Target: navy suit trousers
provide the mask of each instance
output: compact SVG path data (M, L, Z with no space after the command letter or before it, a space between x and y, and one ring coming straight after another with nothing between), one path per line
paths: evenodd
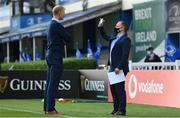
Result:
M47 77L46 86L44 96L44 111L48 112L51 111L55 110L55 99L57 94L59 83L62 77L62 65L55 65L49 64L47 61L48 66Z
M116 84L110 85L110 87L113 99L113 103L114 111L117 111L126 112L126 97L125 86L125 82L121 82Z

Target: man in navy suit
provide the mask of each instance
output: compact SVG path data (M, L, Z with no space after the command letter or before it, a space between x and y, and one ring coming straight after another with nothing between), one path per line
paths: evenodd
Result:
M58 5L54 7L52 13L53 11L53 17L48 30L47 38L48 40L46 57L47 65L48 65L47 78L45 91L44 100L44 108L45 114L58 114L57 110L55 108L55 102L56 94L58 90L59 82L62 76L63 70L63 63L64 49L64 45L68 42L70 41L70 35L61 24L59 20L63 20L65 14L65 10L63 6Z
M128 63L128 59L131 45L131 41L127 36L128 27L125 22L121 21L118 21L116 25L114 31L115 29L115 35L112 37L108 36L105 32L103 26L103 22L99 23L98 28L99 29L102 36L106 41L109 41L109 54L110 52L109 60L110 68L109 72L113 72L113 71L117 74L121 73L123 71L126 76L129 71ZM110 87L113 99L113 108L114 108L111 114L114 115L121 115L125 116L126 114L126 96L125 87L125 83L124 81L122 82L110 85Z

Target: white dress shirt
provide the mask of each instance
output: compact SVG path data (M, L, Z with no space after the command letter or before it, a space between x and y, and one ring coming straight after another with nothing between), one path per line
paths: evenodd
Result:
M61 23L61 21L54 17L51 19L54 20L58 22L59 23Z
M113 40L110 47L110 64L111 62L111 53L116 43L124 34L119 34L115 37L117 38Z

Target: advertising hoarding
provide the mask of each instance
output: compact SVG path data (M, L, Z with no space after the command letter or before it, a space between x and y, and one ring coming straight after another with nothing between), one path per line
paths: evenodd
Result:
M155 70L157 71L144 70L142 71L136 70L134 71L129 72L126 78L126 92L127 102L130 103L142 104L151 105L164 106L171 107L175 107L180 108L180 103L179 98L180 100L180 93L177 91L180 90L180 86L179 85L180 81L179 76L180 78L180 71L178 70ZM108 97L109 95L108 100L110 102L112 102L112 97L109 89Z
M13 98L20 99L41 98L43 99L46 82L47 75L46 71L3 71L1 72L0 81L0 98L3 99L9 99ZM77 98L79 95L79 82L80 84L79 77L79 72L77 71L65 71L61 80L60 81L57 96L59 98Z
M139 4L135 4L133 7L133 29L134 33L133 44L133 61L136 62L142 61L143 58L147 55L146 53L146 49L150 47L152 47L155 49L159 48L158 56L159 55L164 55L164 52L166 51L162 51L166 48L164 47L165 33L165 2L162 0L157 0L159 1L155 1L147 2ZM160 46L161 45L163 46Z

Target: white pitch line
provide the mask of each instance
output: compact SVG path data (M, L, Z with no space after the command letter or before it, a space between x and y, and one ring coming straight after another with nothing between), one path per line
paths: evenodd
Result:
M32 113L39 114L43 114L41 112L37 112L29 110L20 109L7 107L0 107L0 109L8 110L15 111L27 112Z
M26 112L38 114L44 115L43 114L42 112L38 112L29 110L20 109L7 107L1 107L0 105L0 109L8 110L15 111ZM69 118L79 118L77 117L73 117L65 115L53 115L56 116L61 116ZM49 116L47 114L48 118ZM42 116L45 117L46 117L46 116Z
M20 109L16 108L4 107L0 106L0 109L9 110L14 111L27 112L37 114L43 115L43 113L42 112L38 112L29 110ZM90 116L87 117L83 116L79 117L75 117L64 115L55 115L51 117L55 117L56 117L60 116L68 118L110 118L108 117L88 117ZM47 117L50 117L50 116L46 115L48 116ZM43 116L44 117L46 117L47 116ZM40 117L42 117L41 115ZM37 118L39 118L38 116Z

